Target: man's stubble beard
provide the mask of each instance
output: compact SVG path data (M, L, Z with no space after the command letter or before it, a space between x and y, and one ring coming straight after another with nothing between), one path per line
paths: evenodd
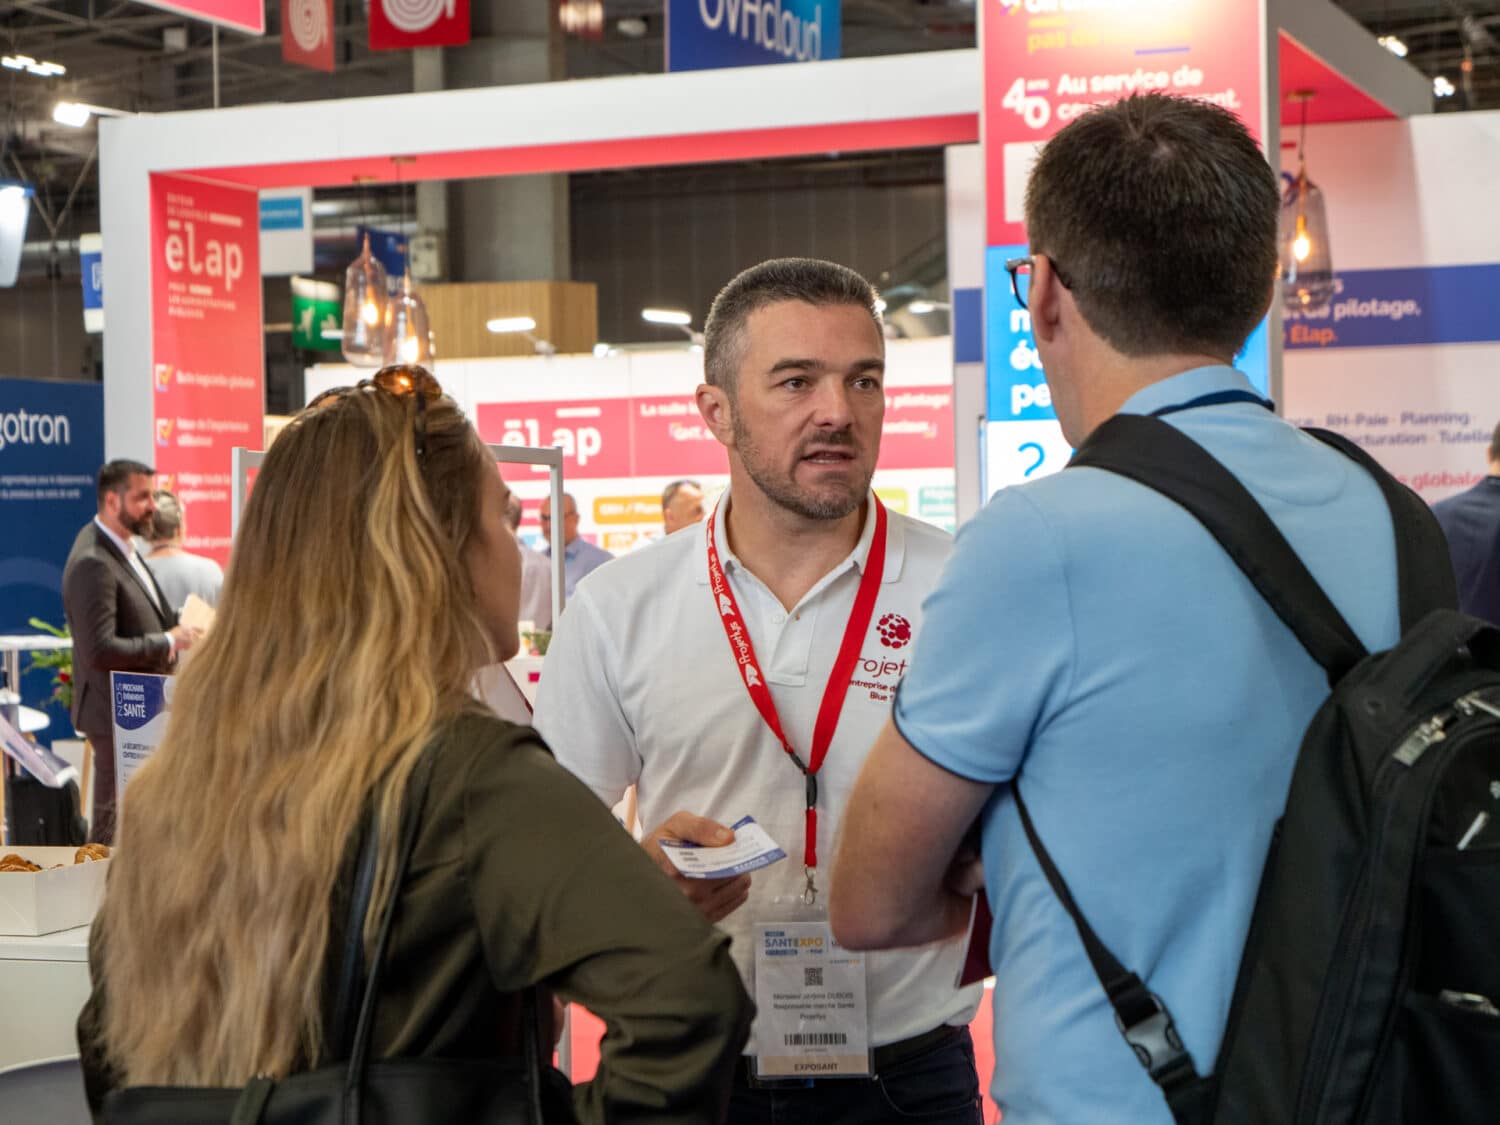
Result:
M758 446L736 411L732 418L732 432L736 450L748 476L765 495L777 505L805 519L834 521L846 517L861 506L869 489L872 474L867 474L862 484L848 490L839 489L835 494L819 494L800 488L789 478L780 478L768 462L761 458ZM837 436L823 440L820 444L831 446L845 445L853 449L854 442L847 430Z

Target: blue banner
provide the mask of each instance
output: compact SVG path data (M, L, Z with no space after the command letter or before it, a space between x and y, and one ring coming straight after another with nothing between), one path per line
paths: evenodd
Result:
M1500 263L1418 268L1342 271L1337 275L1335 295L1329 306L1314 313L1287 313L1284 322L1285 345L1289 350L1489 342L1500 341Z
M1030 313L1019 306L1014 297L1005 264L1008 258L1026 256L1028 249L1023 245L986 248L985 347L987 390L987 417L990 422L1055 420L1050 392L1032 334ZM1268 323L1263 320L1248 340L1234 364L1263 393L1269 393Z
M406 266L406 240L401 232L361 226L357 228L357 248L362 247L364 235L368 234L372 256L378 260L386 270L389 282L393 287L404 274Z
M104 453L102 384L0 378L0 526L11 530L0 545L0 633L35 633L27 621L34 616L59 627L64 623L61 589L62 571L76 534L96 514L95 480ZM46 709L54 722L48 735L65 735L70 729L65 708L48 704L52 691L50 672L38 671L24 677L20 691L25 705Z
M841 50L841 0L667 0L667 68L668 72L837 59Z
M83 293L83 305L86 310L103 308L102 261L102 250L81 253L80 259Z
M259 226L262 231L289 230L303 230L306 224L302 196L274 196L261 198L259 202Z

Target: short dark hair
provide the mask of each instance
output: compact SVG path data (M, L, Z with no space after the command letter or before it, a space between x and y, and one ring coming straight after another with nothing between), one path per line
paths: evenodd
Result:
M1497 424L1493 434L1489 449L1489 456L1492 461L1500 461L1500 424Z
M155 476L155 468L141 462L127 459L121 459L106 463L98 471L96 485L96 497L98 504L102 506L107 495L122 492L127 488L131 477L137 475Z
M664 489L661 497L662 507L665 511L679 490L685 486L701 489L701 485L695 480L679 479L668 484Z
M1150 93L1132 96L1087 112L1055 135L1041 151L1027 189L1025 215L1032 253L1046 254L1068 279L1077 307L1091 329L1119 352L1132 356L1174 353L1236 354L1265 314L1278 266L1277 229L1280 202L1276 176L1243 124L1228 111L1199 100Z
M171 491L159 490L154 493L155 509L152 519L151 542L164 542L172 540L181 532L183 523L183 509L179 500Z
M751 314L761 308L789 300L819 306L848 304L866 309L878 329L882 325L875 288L856 271L833 262L807 258L771 259L741 272L719 292L711 306L704 328L704 358L707 383L724 388L732 395L743 352L743 327Z

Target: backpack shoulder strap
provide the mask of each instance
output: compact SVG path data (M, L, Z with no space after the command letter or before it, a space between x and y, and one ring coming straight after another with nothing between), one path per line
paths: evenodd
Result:
M1171 425L1155 417L1118 414L1101 424L1079 448L1069 465L1105 469L1155 490L1192 514L1216 540L1326 673L1332 685L1368 654L1362 644L1277 527L1241 482L1196 442Z
M1381 489L1391 516L1395 537L1401 626L1403 634L1413 629L1420 620L1433 610L1459 608L1456 580L1449 558L1447 540L1430 507L1412 490L1398 481L1360 446L1342 435L1323 429L1307 428L1305 432L1347 456L1372 476Z
M1149 990L1138 975L1124 967L1093 930L1076 903L1065 880L1037 832L1016 780L1012 785L1012 793L1026 837L1053 892L1077 929L1087 956L1113 1010L1116 1026L1164 1097L1177 1125L1205 1125L1215 1086L1212 1079L1201 1078L1181 1040L1172 1015L1161 997Z

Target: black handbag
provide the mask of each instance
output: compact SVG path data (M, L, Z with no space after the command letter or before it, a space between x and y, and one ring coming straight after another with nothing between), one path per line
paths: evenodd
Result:
M343 1046L351 1044L346 1060L278 1080L259 1076L241 1088L129 1087L114 1091L105 1098L102 1120L106 1125L444 1125L460 1122L482 1125L574 1125L570 1083L544 1056L539 1042L536 987L522 992L523 1054L518 1058L479 1060L412 1057L370 1061L370 1044L385 955L399 896L393 892L381 916L369 974L362 973L362 935L373 886L379 837L372 818L360 849L333 1022L333 1057L344 1059ZM431 770L430 750L414 769L404 815L395 888L403 883L415 844L419 815ZM364 979L356 1014L353 1002Z

